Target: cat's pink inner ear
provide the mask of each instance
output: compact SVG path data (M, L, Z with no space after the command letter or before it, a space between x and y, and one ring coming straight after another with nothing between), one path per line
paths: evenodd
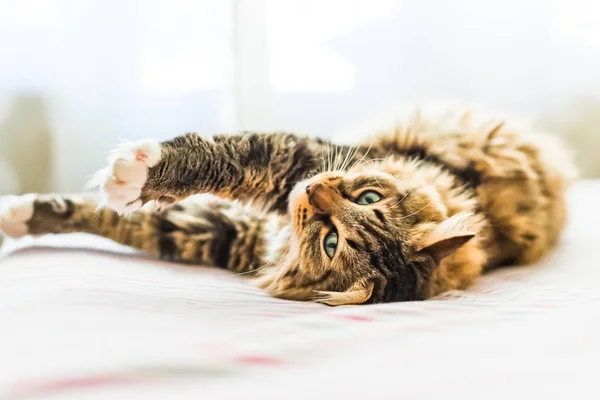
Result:
M445 258L453 254L476 235L472 233L461 233L454 236L442 239L432 244L428 245L419 251L421 253L425 253L431 256L435 263L438 264Z

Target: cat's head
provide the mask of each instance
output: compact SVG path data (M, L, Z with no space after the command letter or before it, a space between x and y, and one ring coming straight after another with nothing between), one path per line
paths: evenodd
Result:
M278 261L283 265L259 278L259 285L277 297L302 300L315 300L333 305L418 300L428 297L430 277L443 258L454 252L475 236L464 229L465 222L472 216L464 213L448 218L448 210L435 189L425 184L415 186L385 171L391 165L383 163L353 172L330 172L322 173L298 184L290 195L289 212L294 226L288 259Z

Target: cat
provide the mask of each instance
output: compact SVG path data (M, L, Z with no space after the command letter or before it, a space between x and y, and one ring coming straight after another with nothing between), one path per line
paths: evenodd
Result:
M339 305L424 300L449 290L464 289L486 270L501 265L530 263L543 257L558 241L565 224L565 191L576 174L568 153L557 140L506 120L460 111L433 118L418 112L399 124L364 138L356 147L284 132L217 135L207 139L191 133L160 143L149 139L119 147L111 156L107 167L96 174L95 184L101 187L103 201L74 196L25 194L0 215L0 229L13 238L29 234L84 232L103 236L166 260L228 269L236 273L254 273L254 283L274 297Z

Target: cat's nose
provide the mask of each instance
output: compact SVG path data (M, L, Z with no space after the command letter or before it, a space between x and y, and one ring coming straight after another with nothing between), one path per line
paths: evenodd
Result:
M324 184L320 182L316 182L318 183L313 183L308 185L305 190L309 197L313 196L314 194L319 188L324 186Z
M334 189L322 182L318 182L308 185L306 188L309 203L314 207L316 212L319 212L331 214L340 206L340 201L341 199L338 192Z

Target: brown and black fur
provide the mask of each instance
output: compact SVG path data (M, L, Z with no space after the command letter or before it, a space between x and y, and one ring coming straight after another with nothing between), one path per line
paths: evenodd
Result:
M161 159L147 171L147 179L139 197L144 204L152 201L173 206L161 212L146 206L126 217L92 201L61 196L35 197L32 216L26 222L28 234L83 232L104 236L167 260L202 265L210 265L238 272L256 272L256 284L274 296L291 299L320 301L331 305L387 302L426 299L448 290L465 288L485 270L503 264L532 262L545 255L558 240L565 223L564 193L574 171L564 151L553 139L511 122L459 112L433 119L418 113L392 128L362 139L356 146L334 144L324 140L287 133L219 135L206 139L192 133L160 143ZM338 246L332 259L323 252L323 239L333 229L338 233ZM358 205L355 200L367 190L378 192L383 198L374 204ZM202 193L214 195L226 200L200 198L194 195Z

